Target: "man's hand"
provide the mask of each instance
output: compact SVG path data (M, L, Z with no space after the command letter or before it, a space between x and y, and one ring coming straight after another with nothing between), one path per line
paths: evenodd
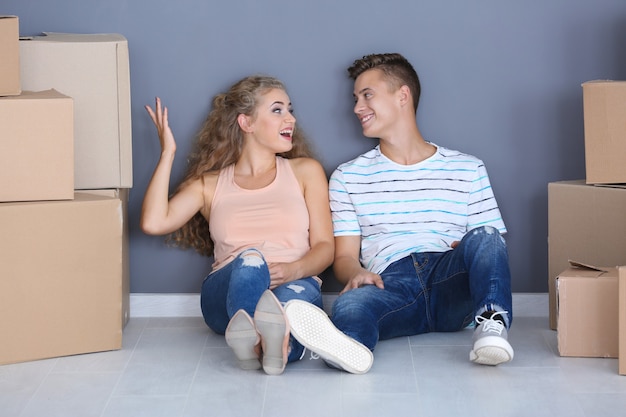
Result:
M374 285L381 289L384 289L384 284L382 278L377 274L370 272L366 270L362 269L357 275L350 279L340 294L342 294L350 290L361 287L367 285Z

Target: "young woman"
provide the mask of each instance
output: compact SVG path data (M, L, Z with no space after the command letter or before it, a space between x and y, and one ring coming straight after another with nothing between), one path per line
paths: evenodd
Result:
M297 130L289 97L283 84L275 78L264 76L249 76L237 82L225 93L214 97L211 110L200 132L190 158L187 173L174 195L170 197L168 187L176 145L168 120L168 111L157 97L155 108L145 107L157 129L162 149L161 156L147 189L142 207L141 226L145 233L155 235L169 234L172 242L182 248L192 248L214 259L212 270L202 283L201 308L206 323L215 333L223 334L244 369L262 369L269 374L282 374L286 363L301 358L304 349L290 334L289 325L281 305L292 299L300 299L322 307L321 280L316 276L332 263L334 247L329 207L327 178L321 164L312 158L304 136Z

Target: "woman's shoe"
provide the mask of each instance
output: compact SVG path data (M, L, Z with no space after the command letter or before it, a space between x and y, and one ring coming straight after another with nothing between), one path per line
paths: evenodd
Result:
M242 369L253 370L261 368L260 355L260 336L255 327L253 320L245 310L239 309L233 316L229 322L225 334L227 344L231 347L235 354Z
M290 330L286 315L280 302L271 290L266 290L259 299L254 315L254 322L257 329L261 336L262 358L262 365L265 372L271 375L279 375L284 371L288 358L288 351Z

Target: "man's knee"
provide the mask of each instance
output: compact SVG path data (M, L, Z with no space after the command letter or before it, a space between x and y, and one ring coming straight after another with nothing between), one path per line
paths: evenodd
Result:
M481 226L473 229L469 232L468 237L475 238L485 241L493 241L498 244L506 245L504 238L500 233L498 229L492 226Z

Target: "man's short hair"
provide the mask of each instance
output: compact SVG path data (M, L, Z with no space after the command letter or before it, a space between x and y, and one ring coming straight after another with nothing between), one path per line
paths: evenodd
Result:
M408 86L411 92L414 110L416 112L418 106L421 90L419 78L415 70L408 60L399 53L385 53L383 54L371 54L357 60L348 68L348 72L351 79L356 80L356 78L364 72L371 69L378 69L382 71L390 86L397 90L403 85Z

